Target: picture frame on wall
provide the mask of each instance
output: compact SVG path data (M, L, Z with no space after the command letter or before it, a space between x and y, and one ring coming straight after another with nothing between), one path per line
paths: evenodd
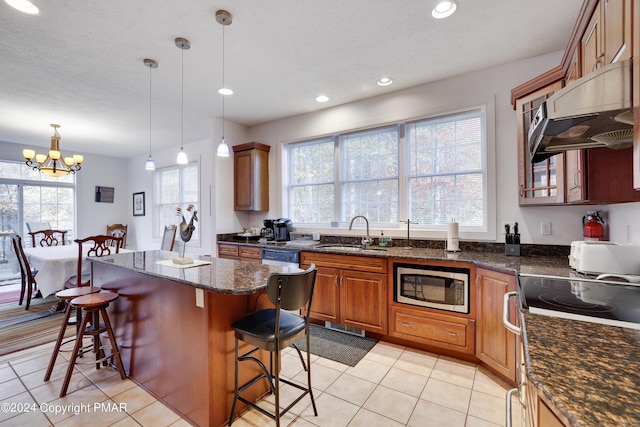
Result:
M145 193L143 192L133 193L133 216L145 216Z

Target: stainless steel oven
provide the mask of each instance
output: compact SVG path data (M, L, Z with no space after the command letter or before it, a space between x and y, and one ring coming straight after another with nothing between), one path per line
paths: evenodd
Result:
M470 270L464 268L394 263L394 279L395 301L401 303L461 313L469 313L469 280Z

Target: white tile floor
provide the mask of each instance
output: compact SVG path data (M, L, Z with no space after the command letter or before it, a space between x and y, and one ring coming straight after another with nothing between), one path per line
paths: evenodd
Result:
M283 426L355 427L410 426L492 427L505 425L505 394L507 386L484 369L473 364L386 343L378 343L354 368L312 355L312 383L319 415L315 417L307 396L284 417ZM93 364L78 366L78 372L72 378L68 396L57 398L68 361L60 357L50 381L45 384L42 379L51 354L52 343L0 358L0 426L74 426L78 425L105 426L185 426L189 424L130 380L121 380L114 369L95 369ZM284 351L282 375L304 384L307 378L293 349ZM233 427L252 427L276 424L257 411L248 411L234 422ZM283 385L281 400L285 405L292 400L292 387ZM54 413L55 408L67 408L80 413ZM23 407L36 410L18 414L11 411ZM273 398L269 395L261 404L272 407ZM118 409L121 403L126 404L126 411ZM97 402L104 404L96 410L93 405ZM47 411L38 410L39 405Z

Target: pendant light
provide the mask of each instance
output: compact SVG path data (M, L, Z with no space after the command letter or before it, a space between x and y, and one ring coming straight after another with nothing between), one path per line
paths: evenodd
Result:
M182 79L181 77L182 85L181 112L181 147L177 157L177 164L187 164L188 160L187 156L183 149L184 137L184 50L190 49L190 43L187 39L181 38L176 38L175 41L176 46L182 50Z
M151 154L151 132L152 122L151 118L152 96L152 69L158 68L158 64L155 60L151 59L144 59L143 62L145 66L149 68L149 156L145 164L145 169L152 171L156 169L154 161Z
M225 88L224 79L225 74L224 57L225 59L224 49L225 45L224 40L224 28L232 23L232 15L228 12L224 10L218 10L216 13L216 21L222 25L222 86L218 91L222 96L222 139L217 148L217 156L222 157L229 157L229 147L225 141L224 132L224 128L225 124L224 119L224 112L225 96L233 94L232 90Z

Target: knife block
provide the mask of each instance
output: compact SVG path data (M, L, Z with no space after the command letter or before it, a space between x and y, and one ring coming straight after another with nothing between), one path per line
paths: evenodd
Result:
M510 256L520 256L520 244L505 244L505 255Z

